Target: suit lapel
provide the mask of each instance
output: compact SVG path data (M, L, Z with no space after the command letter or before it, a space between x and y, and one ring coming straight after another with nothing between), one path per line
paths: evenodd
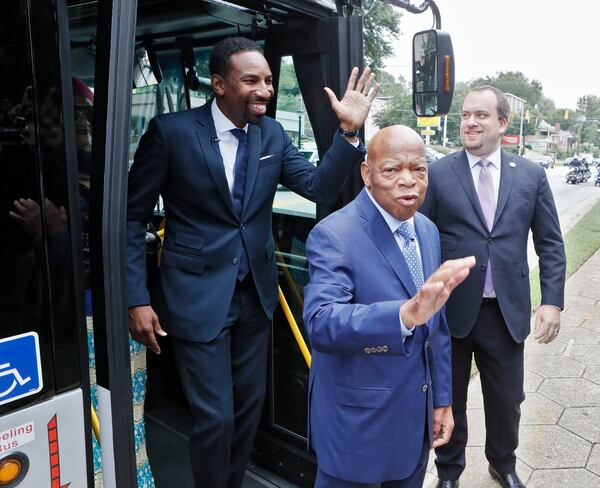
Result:
M256 180L262 143L261 142L261 133L259 125L249 124L248 129L249 158L248 162L242 210L242 216L246 212L247 206Z
M202 149L208 169L223 200L226 206L235 217L236 215L233 206L232 200L227 181L224 168L223 160L219 150L216 132L210 109L212 101L208 101L205 105L198 109L198 122L199 126L196 131L197 137Z
M487 225L480 205L478 196L474 185L473 178L467 157L466 152L463 150L456 154L455 158L452 160L451 165L456 174L461 185L472 205L477 215L485 229L487 229Z
M366 192L367 190L363 189L356 200L363 228L373 241L375 245L389 264L411 297L416 294L416 288L411 276L410 271L396 240L391 232L389 227L376 207L374 206Z
M498 197L494 221L494 227L498 221L501 214L505 207L513 185L515 181L518 170L518 165L509 154L502 151L501 156L501 171ZM510 163L514 163L512 167Z

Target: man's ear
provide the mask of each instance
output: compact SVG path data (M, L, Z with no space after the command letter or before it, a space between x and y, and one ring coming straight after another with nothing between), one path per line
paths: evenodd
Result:
M508 119L504 117L499 119L500 124L500 133L503 134L504 134L508 126Z
M212 88L216 95L219 96L223 96L225 92L224 84L224 80L221 76L217 74L213 74L212 76L211 74L211 82Z
M369 189L370 189L370 167L365 160L361 162L360 170L364 185Z

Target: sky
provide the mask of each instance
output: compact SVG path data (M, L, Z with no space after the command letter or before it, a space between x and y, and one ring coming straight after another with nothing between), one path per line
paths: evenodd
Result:
M455 81L468 81L474 78L495 74L500 71L520 71L530 79L538 79L542 84L544 96L553 100L558 108L575 108L578 97L590 94L600 96L600 32L597 25L600 20L600 2L596 0L575 0L564 2L557 0L435 0L441 13L442 29L451 35L456 63L455 68ZM395 56L386 61L385 70L393 74L402 74L407 80L411 80L412 38L417 31L433 28L433 16L429 10L419 15L400 9L403 14L401 21L402 34L399 40L394 42ZM412 5L421 5L421 0L411 0Z

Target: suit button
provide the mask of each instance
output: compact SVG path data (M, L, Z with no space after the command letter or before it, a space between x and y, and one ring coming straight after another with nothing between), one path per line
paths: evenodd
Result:
M243 223L240 227L241 230L244 231L246 230L246 227Z
M383 353L384 352L386 352L387 354L388 350L389 350L387 345L386 345L382 346Z
M232 263L233 265L237 265L239 263L239 259L240 258L237 257L233 258Z
M490 245L493 245L494 243L493 239L489 239L488 242Z
M429 341L427 341L424 343L424 347L427 348L429 347Z
M485 271L487 269L487 265L483 264L481 266L480 264L480 269L481 271Z
M383 347L381 346L377 346L376 349L377 352L380 353L384 352L383 349Z
M422 390L424 393L427 392L428 388L428 386L429 385L425 384L422 386Z
M366 347L365 346L364 351L366 354L370 354L371 353L371 349L370 347Z

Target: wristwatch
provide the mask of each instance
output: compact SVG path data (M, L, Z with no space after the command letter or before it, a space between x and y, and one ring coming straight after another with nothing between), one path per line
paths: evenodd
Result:
M346 130L340 127L338 127L338 131L341 136L348 137L357 137L358 135L358 130L353 131L349 130Z

